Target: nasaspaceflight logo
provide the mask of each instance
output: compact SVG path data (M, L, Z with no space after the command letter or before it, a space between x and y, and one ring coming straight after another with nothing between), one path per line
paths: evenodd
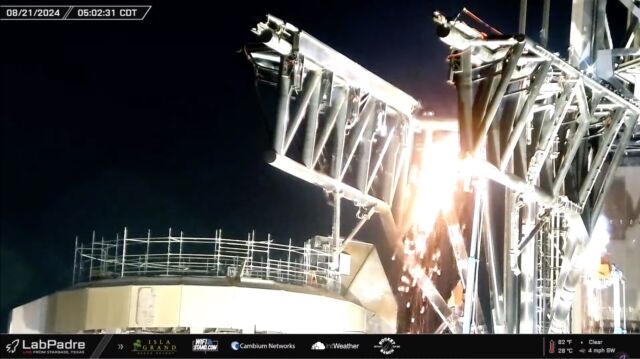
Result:
M374 348L378 348L383 355L388 355L392 354L395 350L395 349L400 348L400 346L396 344L394 340L392 338L386 337L380 340L377 345L374 346Z

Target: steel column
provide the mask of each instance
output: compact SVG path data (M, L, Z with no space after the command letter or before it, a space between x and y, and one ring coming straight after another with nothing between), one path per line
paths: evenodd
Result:
M278 100L276 114L276 123L274 137L274 150L281 154L284 150L285 137L288 124L290 101L289 97L291 85L291 81L289 75L289 68L287 58L282 55L280 65L280 78L278 84Z
M338 118L340 115L346 116L346 103L348 89L343 88L337 92L335 101L328 116L327 123L324 128L321 135L318 143L315 149L315 153L313 158L313 162L311 167L314 168L317 163L330 135L334 128ZM338 132L337 136L341 136L339 135L344 132ZM345 111L342 111L344 106L345 107Z
M309 168L313 167L314 156L317 132L320 100L320 94L321 82L314 88L308 105L306 109L306 123L304 141L302 155L303 163Z
M602 167L618 132L623 123L623 118L626 112L626 109L618 109L613 116L611 126L605 133L602 139L598 150L592 161L593 165L589 171L580 189L578 204L582 209L586 205L587 201Z
M508 87L513 73L516 67L525 45L526 44L522 41L512 47L512 53L504 60L501 72L501 77L483 118L473 143L471 153L475 154L484 142L488 131L492 123Z
M625 129L619 141L609 167L606 173L600 190L598 194L591 214L590 229L593 230L603 208L606 197L615 177L616 171L624 156L626 147L630 141L636 127L638 116L631 116L625 123Z
M286 153L305 115L307 107L318 86L320 85L321 71L312 71L307 76L307 81L305 82L305 86L303 90L303 94L298 108L295 114L291 128L287 130L284 146L282 152L282 154Z
M516 120L512 131L506 145L501 154L500 169L504 171L528 121L541 88L545 81L551 65L550 61L546 61L541 64L536 72L535 77L531 85L525 102Z
M580 113L578 118L579 124L571 139L568 140L569 143L563 157L555 179L553 185L552 192L554 196L558 195L571 166L579 147L581 146L584 140L583 138L589 128L592 117L592 112L589 108L587 101L585 90L583 85L579 84L576 98L578 102ZM595 105L591 108L595 110L599 101L593 101Z
M575 93L575 86L572 84L566 84L564 89L557 101L554 112L548 124L544 125L540 136L540 140L536 148L535 154L533 155L527 177L529 182L534 183L538 178L543 166L547 159L552 147L554 139L565 117L566 113Z

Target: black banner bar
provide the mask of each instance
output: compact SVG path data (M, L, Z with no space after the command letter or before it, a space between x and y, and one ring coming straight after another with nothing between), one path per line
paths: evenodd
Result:
M81 335L17 335L1 334L0 357L5 358L183 358L392 358L625 358L640 358L640 335L633 334L621 335L407 335L401 334L379 335L363 334L337 335L299 335L271 334L267 335L215 334L197 334L181 335L177 334Z
M124 5L120 6L110 5L65 5L55 6L33 5L2 5L0 8L0 20L4 21L13 20L56 20L60 21L83 20L143 20L148 13L151 7L150 5Z

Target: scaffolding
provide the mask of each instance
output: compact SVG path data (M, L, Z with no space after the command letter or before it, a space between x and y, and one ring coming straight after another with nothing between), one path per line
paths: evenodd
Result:
M170 228L167 236L154 237L149 230L146 237L129 238L126 228L122 236L117 235L115 240L96 239L93 233L90 247L76 240L72 284L77 284L117 278L142 277L209 277L248 278L287 284L316 287L335 292L340 291L340 272L331 266L335 248L317 248L311 245L311 241L307 241L303 247L293 245L290 238L288 244L276 243L269 234L266 240L256 240L255 233L249 233L246 240L223 238L221 229L216 232L213 238L195 237L187 237L181 232L177 235L173 235Z

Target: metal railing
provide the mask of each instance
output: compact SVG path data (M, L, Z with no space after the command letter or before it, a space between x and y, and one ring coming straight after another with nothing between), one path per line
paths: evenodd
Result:
M333 255L332 251L312 248L308 242L302 247L292 245L290 238L288 245L276 243L269 234L267 240L259 241L255 240L255 234L249 233L247 240L229 239L222 237L222 231L216 231L214 238L186 237L181 233L177 236L172 235L171 229L166 237L152 237L149 231L146 237L128 238L126 228L123 237L117 236L115 240L96 239L95 232L89 246L76 241L72 284L127 277L170 277L174 276L251 278L296 285L317 287L336 292L340 289L340 273L331 266Z

